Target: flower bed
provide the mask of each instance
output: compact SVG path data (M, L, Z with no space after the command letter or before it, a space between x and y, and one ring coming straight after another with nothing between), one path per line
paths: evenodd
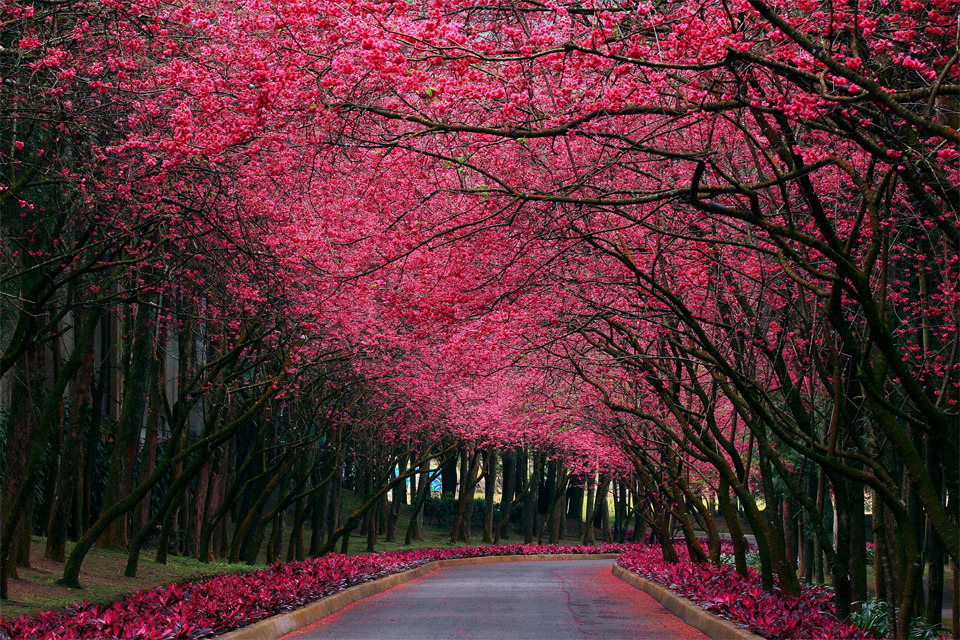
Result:
M316 559L273 565L264 570L240 574L231 574L136 593L110 604L75 603L65 611L54 611L8 621L0 618L0 639L115 639L135 638L145 640L210 638L254 623L271 616L293 610L349 587L408 570L436 560L507 555L620 553L642 547L634 544L604 544L586 547L577 545L512 545L417 550L355 556L331 555Z
M788 596L777 591L765 592L761 587L759 573L749 568L749 578L740 577L732 566L724 564L714 566L707 563L697 564L686 560L672 565L664 562L658 548L648 547L643 549L625 552L617 561L620 566L695 602L704 609L736 623L761 636L771 639L794 639L799 638L822 639L842 638L860 640L872 640L873 635L853 625L836 620L829 590L820 587L804 586L800 596Z

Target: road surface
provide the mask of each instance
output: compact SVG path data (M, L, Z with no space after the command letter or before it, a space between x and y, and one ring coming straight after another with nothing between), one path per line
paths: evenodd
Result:
M622 582L611 574L612 560L513 562L444 568L380 594L361 600L309 626L287 635L282 640L368 640L379 638L406 640L452 638L581 640L585 639L704 640L708 637L679 620L649 596Z

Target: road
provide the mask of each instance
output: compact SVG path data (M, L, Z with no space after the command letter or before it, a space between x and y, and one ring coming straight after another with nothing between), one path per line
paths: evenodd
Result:
M708 637L679 620L649 596L620 581L611 574L612 560L510 562L439 569L411 582L357 602L334 614L286 636L282 640L332 640L390 638L405 640L453 638L582 640L586 639L703 640Z

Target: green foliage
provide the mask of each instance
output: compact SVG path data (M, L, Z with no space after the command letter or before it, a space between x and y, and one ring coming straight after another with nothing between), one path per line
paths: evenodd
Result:
M850 617L850 621L860 628L870 632L876 637L882 638L887 636L889 628L887 614L887 603L876 599L872 599L864 602L859 610L853 612Z
M873 599L862 603L860 609L851 614L850 621L858 627L871 633L878 638L887 638L890 634L888 615L888 604L884 601ZM942 625L929 623L924 617L917 617L911 621L909 629L909 637L914 640L936 640L941 637L943 630Z
M458 500L449 496L441 498L431 496L426 499L423 509L424 517L436 526L442 528L448 527L452 525L456 516L458 505ZM482 527L486 509L486 502L484 497L478 497L474 499L472 510L471 521L471 527ZM495 509L495 519L497 516L499 505Z
M449 495L441 498L431 496L426 499L423 509L424 517L433 523L438 527L445 527L451 525L456 515L457 500Z
M746 552L745 558L748 565L759 566L761 562L760 557L758 552ZM722 553L720 557L721 564L735 565L735 558L734 554Z

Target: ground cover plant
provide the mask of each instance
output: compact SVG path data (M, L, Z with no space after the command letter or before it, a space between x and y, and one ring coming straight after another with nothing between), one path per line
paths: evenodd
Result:
M134 639L157 640L209 638L303 606L311 602L353 586L414 568L435 560L492 556L578 553L585 554L619 553L640 547L633 544L568 545L510 545L429 549L350 556L335 554L310 560L275 564L264 570L240 574L232 574L136 593L110 604L76 603L66 611L42 613L33 618L24 616L14 620L0 619L0 638L14 640Z
M890 630L890 613L886 602L874 598L860 604L860 608L851 614L850 621L857 626L868 631L877 638L885 638L889 636ZM913 640L937 640L948 636L942 624L930 624L923 616L911 620L909 630L909 637Z
M832 593L824 587L805 585L799 595L788 595L776 589L769 591L763 589L758 572L750 567L747 577L740 575L728 564L693 563L686 555L679 563L666 563L656 548L646 547L622 554L617 562L622 567L652 581L660 584L698 604L702 608L746 628L756 634L770 639L821 638L843 638L867 640L875 636L849 623L838 621L832 599Z

